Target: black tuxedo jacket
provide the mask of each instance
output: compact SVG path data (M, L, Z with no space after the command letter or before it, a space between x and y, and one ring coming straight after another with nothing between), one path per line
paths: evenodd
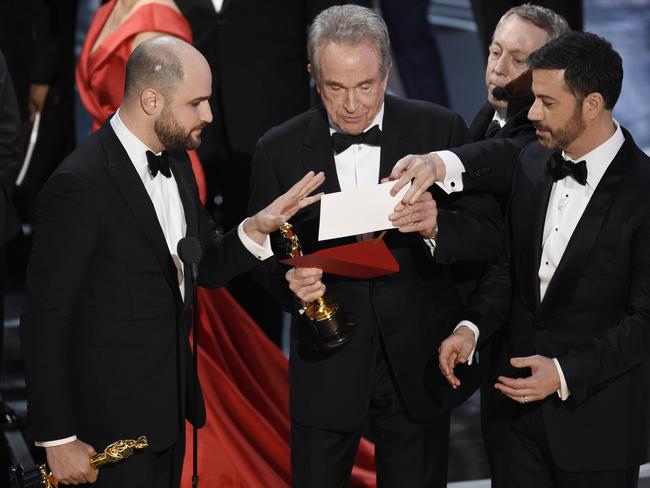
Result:
M527 116L531 103L515 106L512 109L513 114L508 113L506 120L506 124L497 131L492 137L497 138L509 138L522 137L526 138L528 142L534 140L534 128L532 122L529 121ZM486 132L490 123L494 119L495 108L487 101L480 109L469 126L470 140L473 142L481 141L486 139Z
M39 200L33 248L27 272L27 296L20 328L27 378L32 438L40 442L75 435L98 449L117 439L146 435L153 450L164 449L182 434L185 415L198 426L205 422L202 398L193 398L185 392L192 376L188 332L189 305L194 295L187 278L184 303L181 298L176 270L149 197L124 148L108 122L64 161L45 185ZM259 262L245 249L234 231L218 241L198 198L196 185L186 153L172 155L171 166L184 208L188 235L200 238L204 251L200 267L200 279L205 286L217 287Z
M366 281L324 276L328 292L339 301L343 309L354 313L358 321L358 329L350 342L333 354L320 356L309 352L301 340L307 326L298 321L293 325L290 364L291 407L292 418L303 425L332 430L354 430L360 427L370 399L374 366L375 343L381 338L385 343L388 359L407 409L414 418L423 421L441 414L466 397L469 391L451 391L437 369L437 348L456 323L459 310L459 300L450 272L450 263L460 259L489 260L499 253L500 215L495 200L487 195L449 197L436 186L432 191L440 209L438 217L439 233L434 260L420 237L391 230L383 238L400 265L400 273ZM327 193L340 191L335 165L327 117L322 107L316 107L271 130L259 140L253 161L251 211L261 208L287 189L310 170L325 172L326 178L322 191ZM425 102L407 101L386 95L380 163L380 178L387 176L397 160L409 153L424 153L461 144L466 138L466 129L460 117L448 110ZM319 249L357 241L354 237L317 242L320 208L315 205L295 217L292 222L306 254ZM294 300L284 277L287 268L276 263L265 264L257 277L266 289L288 308L293 308ZM280 239L275 247L277 255L284 255L286 247Z
M646 197L650 179L650 159L636 147L629 133L624 131L626 140L597 187L568 244L565 252L542 300L540 296L538 272L542 247L542 236L552 180L545 166L551 154L536 142L528 145L520 152L515 143L501 157L520 161L514 176L506 230L506 252L499 262L491 268L471 302L466 316L476 322L481 332L479 344L488 339L494 331L505 324L507 333L498 373L510 376L527 376L529 372L516 370L509 365L509 358L538 354L559 359L571 396L563 403L555 393L531 407L541 409L549 445L554 459L561 469L572 471L609 470L631 468L647 461L649 433L650 353L650 200ZM487 433L492 442L499 443L501 432L519 405L501 395L493 429ZM487 158L477 151L471 164ZM471 161L466 153L464 161Z

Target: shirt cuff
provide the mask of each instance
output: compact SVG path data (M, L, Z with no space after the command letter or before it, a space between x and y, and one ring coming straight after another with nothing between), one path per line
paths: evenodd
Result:
M237 230L239 238L246 249L260 260L264 260L274 255L271 246L270 237L267 235L265 240L261 246L247 236L243 229L245 222L249 219L246 219L240 223Z
M560 388L556 391L561 400L564 401L570 396L570 392L567 385L566 380L559 362L556 358L553 358L553 361L556 367L558 374L560 378Z
M465 168L458 156L450 150L433 152L442 160L445 167L446 174L444 180L440 182L435 183L448 194L455 192L459 192L463 190L462 174L465 172Z
M77 437L78 436L74 435L69 437L61 439L49 441L39 442L35 442L36 447L41 447L45 448L49 447L53 447L69 443L74 441L77 440Z
M462 320L454 329L454 332L462 326L466 326L473 332L475 340L474 346L471 351L469 356L467 364L470 365L472 364L477 343L479 338L480 332L477 326L471 322L466 320Z

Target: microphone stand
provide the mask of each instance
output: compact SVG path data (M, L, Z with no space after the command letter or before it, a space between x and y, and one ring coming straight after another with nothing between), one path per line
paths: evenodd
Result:
M193 362L193 382L192 386L193 404L196 402L198 390L198 356L199 352L198 345L198 328L199 322L198 308L197 263L190 263L191 275L191 280L193 288L192 319ZM193 424L192 437L193 451L192 466L193 464L192 484L192 488L198 488L199 484L198 467L198 429L195 421Z
M177 253L182 262L189 267L191 280L193 286L192 319L193 363L193 369L192 392L193 398L192 405L196 405L199 386L198 383L198 364L199 344L198 329L199 325L198 288L198 264L201 258L202 250L200 242L196 237L186 236L180 240L177 246ZM198 468L198 430L195 419L193 426L193 457L192 462L193 466L192 483L192 488L198 488L199 483Z

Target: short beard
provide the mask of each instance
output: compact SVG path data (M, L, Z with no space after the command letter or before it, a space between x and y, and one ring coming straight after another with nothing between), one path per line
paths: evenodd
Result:
M548 149L555 150L564 150L578 138L585 131L585 124L582 118L582 102L576 104L574 114L564 127L551 131L546 127L538 123L534 123L536 129L549 131L550 137L548 140L538 138L539 144Z
M166 150L179 151L187 151L196 149L200 145L201 141L200 135L195 138L190 133L197 128L193 128L190 132L185 132L169 110L165 106L160 116L154 123L154 131L159 140Z

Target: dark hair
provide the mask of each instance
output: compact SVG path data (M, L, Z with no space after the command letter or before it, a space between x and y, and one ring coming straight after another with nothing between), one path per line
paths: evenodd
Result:
M171 96L173 89L182 81L184 76L182 63L174 48L174 39L167 39L163 37L156 38L146 41L137 46L128 59L126 66L125 81L125 98L138 94L146 88L153 88L159 90L166 98Z
M602 94L607 110L612 110L616 103L620 94L623 77L622 59L607 40L591 33L571 31L547 43L529 56L528 65L530 69L551 69L564 70L564 81L573 94L583 100L588 94L596 92Z

